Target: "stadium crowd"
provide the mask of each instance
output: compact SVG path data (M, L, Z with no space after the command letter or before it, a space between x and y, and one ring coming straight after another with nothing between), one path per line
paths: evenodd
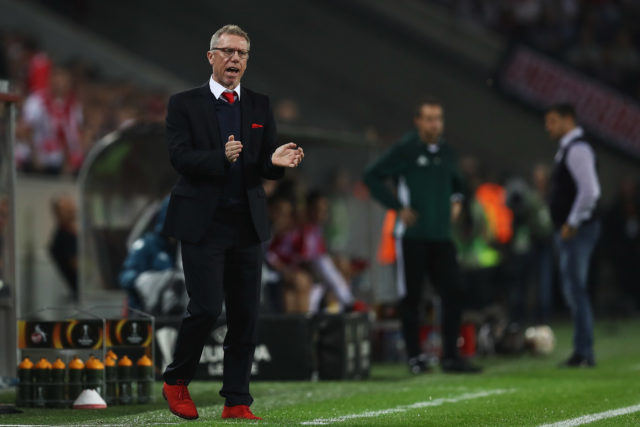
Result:
M510 42L528 44L596 78L606 82L640 100L640 3L634 0L528 0L506 1L482 0L430 0L446 7L461 18L489 28L507 37Z
M60 64L53 60L48 52L40 47L38 40L29 35L15 32L0 33L0 76L13 82L13 88L21 97L17 122L15 155L19 171L58 175L63 174L77 175L83 160L95 142L108 133L116 129L128 126L138 120L149 122L164 122L166 94L136 86L128 82L105 78L99 69L79 59Z
M510 321L526 324L547 324L562 304L552 244L553 228L547 204L550 164L533 164L529 176L497 175L485 169L476 157L461 155L460 166L469 188L459 213L454 220L454 238L468 291L469 309L480 309L497 305L503 308ZM358 287L358 276L367 265L341 250L341 241L348 238L348 227L354 216L342 201L349 197L361 198L362 184L338 180L320 191L305 191L304 182L289 180L280 183L270 182L266 184L274 236L269 245L267 259L270 272L266 286L272 310L287 312L317 311L320 306L336 311L348 304L349 296L340 297L345 282L355 298L362 296ZM595 257L590 291L595 297L596 311L630 315L640 309L640 292L635 285L640 277L633 265L640 255L640 187L636 177L628 176L621 184L613 202L601 208L604 230ZM312 260L327 255L342 277L323 275ZM377 260L384 264L394 264L385 255L385 233L391 235L392 231L382 225ZM319 305L319 298L324 298L324 305ZM278 286L277 292L270 286Z

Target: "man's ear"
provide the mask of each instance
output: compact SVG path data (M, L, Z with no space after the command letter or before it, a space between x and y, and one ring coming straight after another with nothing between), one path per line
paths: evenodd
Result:
M213 65L213 51L207 51L207 54L206 54L208 62L212 65Z

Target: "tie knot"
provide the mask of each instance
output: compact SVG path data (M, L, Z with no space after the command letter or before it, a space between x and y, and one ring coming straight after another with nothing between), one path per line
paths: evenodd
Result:
M229 103L229 104L233 104L235 101L235 92L223 92L222 95Z

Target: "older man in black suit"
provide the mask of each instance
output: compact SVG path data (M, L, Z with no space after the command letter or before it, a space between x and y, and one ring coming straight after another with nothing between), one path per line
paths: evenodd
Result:
M263 255L261 243L269 238L265 194L261 184L262 179L280 179L286 167L296 168L304 158L303 150L292 142L276 147L276 128L268 97L254 92L239 85L248 61L250 42L248 35L237 25L225 25L212 36L207 57L213 71L210 79L204 86L173 95L169 102L166 122L168 143L171 163L179 174L179 179L172 192L163 233L181 241L186 286L190 301L179 331L173 360L164 373L163 393L174 415L194 420L199 414L186 389L196 370L206 338L225 304L228 331L225 340L223 385L220 394L226 398L222 418L259 419L248 409L253 400L249 392L249 382L257 335L256 328Z

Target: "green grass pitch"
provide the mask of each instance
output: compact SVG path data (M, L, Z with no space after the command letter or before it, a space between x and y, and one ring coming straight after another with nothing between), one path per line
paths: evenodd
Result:
M251 385L255 401L252 410L264 418L263 425L412 426L539 426L612 410L640 405L640 320L599 321L596 326L596 349L598 365L595 369L560 369L556 365L569 355L571 331L568 324L559 324L554 327L558 341L556 351L548 357L525 356L479 358L477 362L486 368L483 374L470 376L442 374L438 371L416 377L411 376L404 365L374 365L370 380L345 382L256 382ZM177 424L200 425L229 424L254 426L257 422L222 421L220 417L223 400L218 395L219 383L194 382L189 389L200 411L200 420L186 422L170 414L160 394L160 382L156 386L156 402L148 405L116 406L103 410L25 409L23 414L0 415L0 425L108 425L139 426ZM596 420L589 426L625 426L640 425L640 406L624 414ZM14 391L0 392L0 402L14 402ZM564 425L582 425L589 419Z

